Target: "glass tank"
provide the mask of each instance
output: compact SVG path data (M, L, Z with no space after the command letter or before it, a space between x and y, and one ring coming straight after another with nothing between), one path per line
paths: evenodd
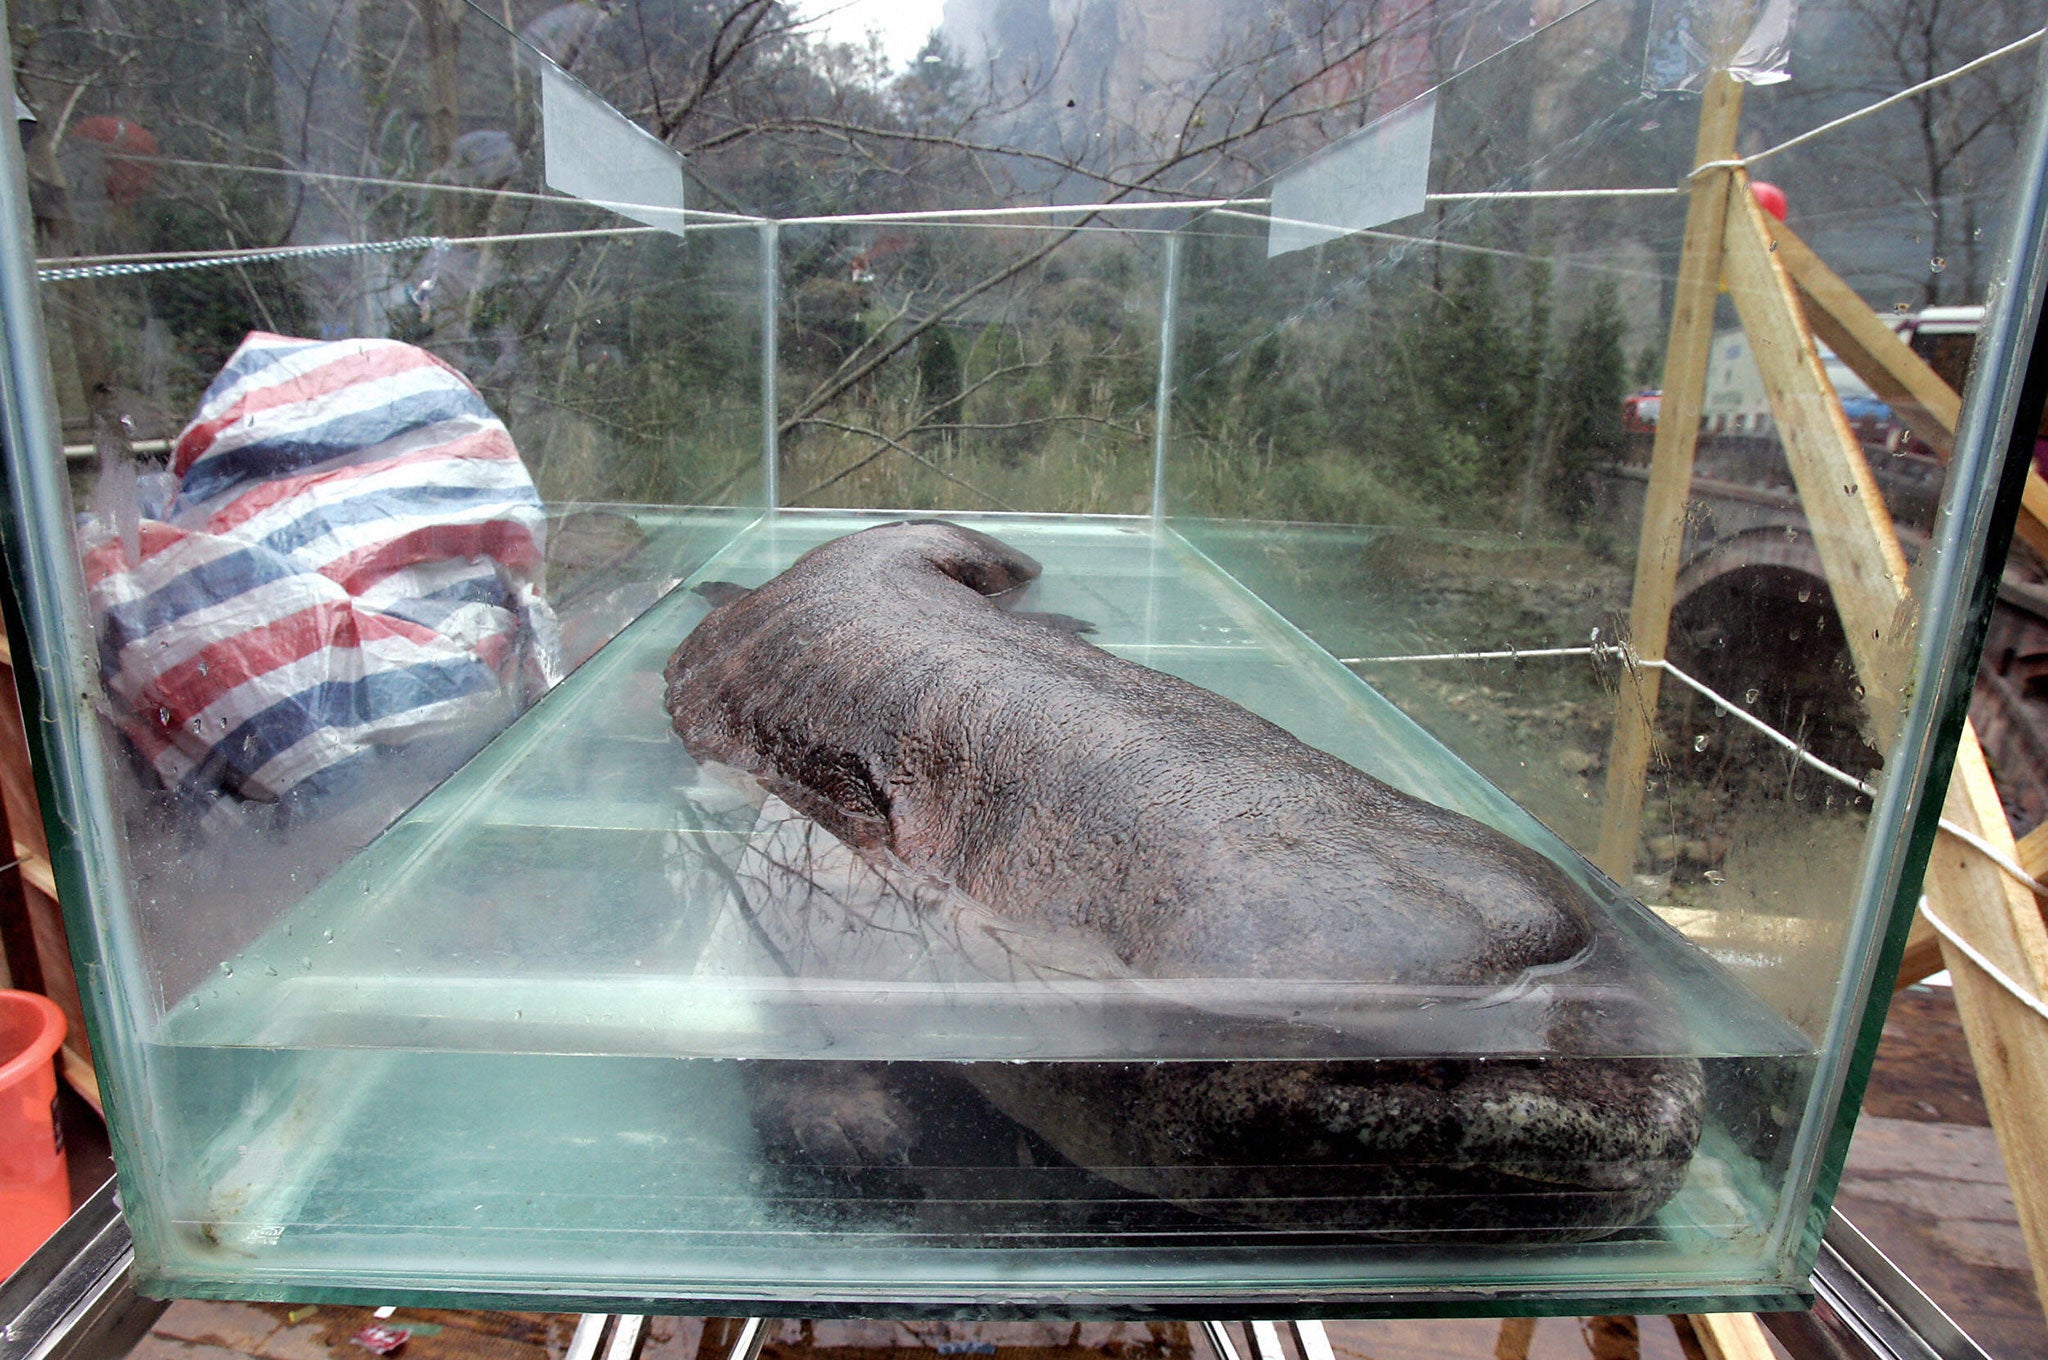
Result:
M2040 565L2006 553L2009 410L2036 239L2038 4L1983 5L1920 52L1897 45L1913 0L1767 5L1670 0L950 4L931 33L848 36L781 3L285 0L201 11L160 0L12 0L8 15L20 137L6 250L8 542L19 655L32 656L49 827L145 1289L170 1295L798 1312L1135 1313L1734 1311L1800 1302L1969 692L1980 583Z

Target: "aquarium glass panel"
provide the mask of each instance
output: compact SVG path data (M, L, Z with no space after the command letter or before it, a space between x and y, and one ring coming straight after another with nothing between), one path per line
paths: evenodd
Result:
M780 233L779 409L780 504L790 507L1149 515L1154 479L1153 401L1157 390L1163 240L1141 214L1073 214L1066 222L1025 217L951 226L900 223L785 226Z
M1896 0L1799 7L1653 3L951 3L937 32L903 35L772 1L280 0L204 13L162 0L19 0L8 15L23 134L0 292L8 327L9 563L34 676L52 841L145 1287L168 1295L787 1312L1129 1314L1740 1311L1797 1304L1868 1054L1857 1044L1905 926L1985 588L2005 549L1984 540L2022 348L1995 283L2032 259L2033 11L1992 5L1944 36L1936 66L1970 69L1897 105ZM2008 596L2040 594L2040 563L2015 557Z

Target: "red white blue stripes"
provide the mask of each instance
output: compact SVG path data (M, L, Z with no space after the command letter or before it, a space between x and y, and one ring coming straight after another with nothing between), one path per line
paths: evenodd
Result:
M316 342L252 333L215 380L172 452L175 493L158 518L145 518L132 546L108 524L90 523L85 564L104 677L122 727L167 786L198 797L219 790L267 801L410 741L501 718L556 679L555 624L541 596L545 522L538 496L506 430L463 376L424 350L384 339Z

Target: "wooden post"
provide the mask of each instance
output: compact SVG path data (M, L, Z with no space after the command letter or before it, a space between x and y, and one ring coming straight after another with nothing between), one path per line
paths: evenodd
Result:
M1718 163L1734 159L1742 88L1726 71L1715 71L1704 93L1695 153L1695 169L1666 354L1661 403L1638 546L1628 642L1639 658L1662 661L1668 640L1671 605L1683 547L1685 517L1704 396L1734 175ZM1637 667L1623 678L1608 763L1601 835L1594 861L1612 877L1625 883L1633 869L1639 838L1645 779L1656 736L1655 717L1662 673L1656 667ZM1759 1323L1750 1315L1701 1315L1690 1320L1714 1360L1758 1360L1771 1354Z
M1725 262L1729 286L1760 373L1780 439L1864 689L1870 729L1880 750L1888 748L1903 716L1913 630L1905 603L1907 564L1875 480L1818 357L1791 282L1778 258L1772 231L1775 225L1747 191L1747 176L1739 171L1726 231Z
M1771 228L1780 261L1793 281L1815 334L1888 404L1903 423L1944 461L1951 457L1960 408L1960 396L1789 229L1778 223ZM2030 469L2015 534L2048 559L2048 484L2037 470Z
M1683 545L1685 518L1711 346L1732 175L1728 168L1695 170L1667 349L1662 395L1637 554L1628 641L1638 658L1662 661L1667 646L1672 598ZM1635 863L1648 766L1655 740L1655 716L1662 672L1645 666L1623 677L1607 769L1601 836L1593 860L1615 880L1626 883ZM1742 86L1724 71L1715 72L1704 94L1694 164L1703 167L1734 158Z
M1694 1337L1707 1360L1775 1360L1775 1353L1752 1314L1705 1314L1688 1317Z
M1990 1118L1999 1143L2040 1296L2048 1301L2048 1132L2040 1113L2048 1108L2048 1023L1963 953L1943 939L1941 947ZM2048 931L2033 893L1968 844L1943 835L1931 854L1926 881L1927 904L1944 922L2007 975L2039 997L2048 993ZM1973 732L1966 726L1944 812L1948 819L2010 854L2014 847L1997 793Z
M1904 424L1944 460L1951 456L1960 406L1958 394L1893 332L1787 225L1774 222L1769 227L1771 243L1780 264L1796 288L1813 332L1887 403Z

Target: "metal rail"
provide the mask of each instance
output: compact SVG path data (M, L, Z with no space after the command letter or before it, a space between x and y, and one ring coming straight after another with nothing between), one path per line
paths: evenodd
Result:
M1975 1342L1839 1212L1832 1211L1812 1277L1817 1296L1812 1310L1758 1315L1795 1360L1991 1360Z
M111 1179L97 1191L45 1245L0 1285L0 1360L120 1360L146 1333L168 1304L135 1293L131 1242ZM1832 1212L1813 1276L1817 1299L1811 1311L1759 1315L1794 1360L1991 1360L1985 1352L1842 1215ZM1218 1360L1335 1360L1322 1322L1303 1320L1242 1323L1242 1345L1222 1321L1202 1321L1195 1326ZM645 1315L585 1314L580 1318L564 1360L636 1360L647 1333ZM766 1318L743 1318L728 1350L728 1360L758 1360L766 1334Z
M0 1360L106 1360L125 1355L145 1334L168 1304L139 1296L133 1286L133 1251L128 1229L120 1214L115 1182L109 1179L50 1239L0 1285Z

